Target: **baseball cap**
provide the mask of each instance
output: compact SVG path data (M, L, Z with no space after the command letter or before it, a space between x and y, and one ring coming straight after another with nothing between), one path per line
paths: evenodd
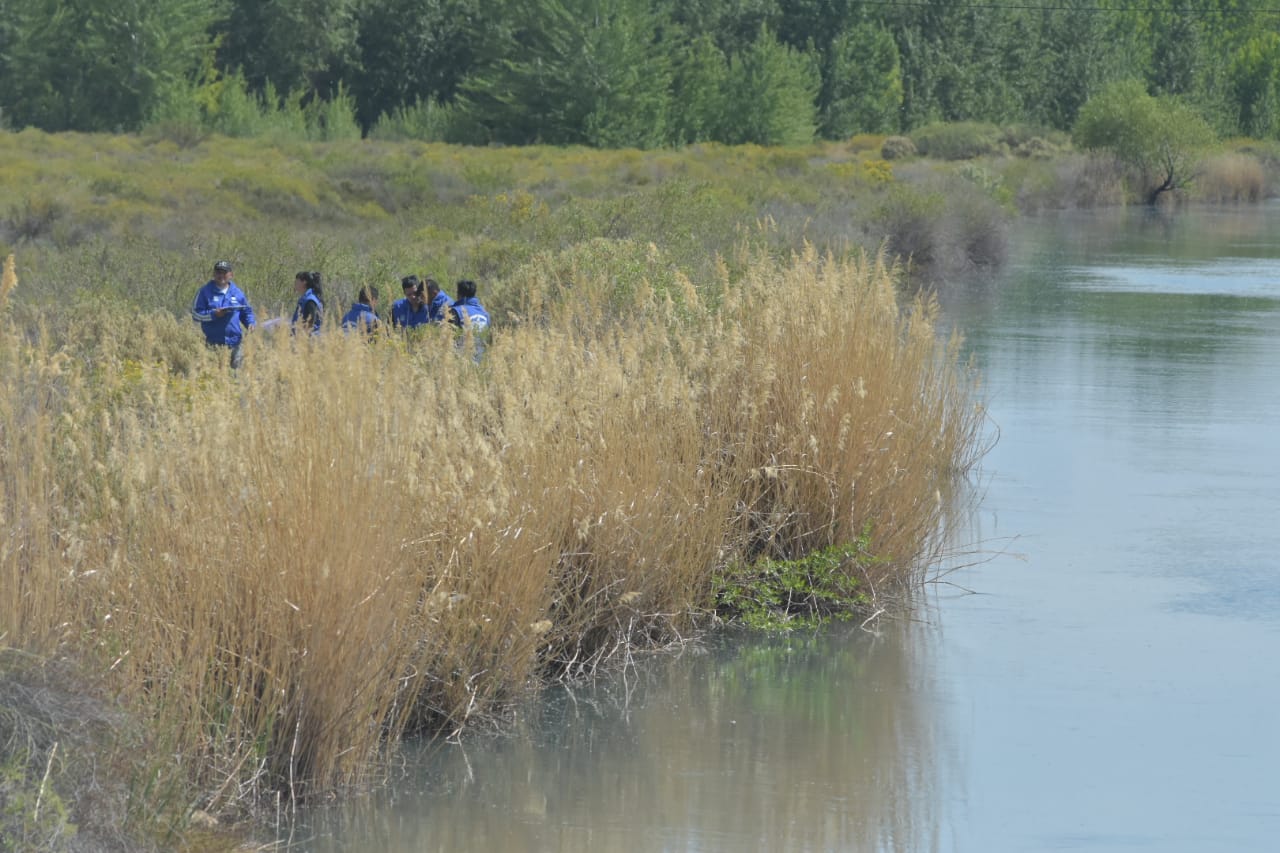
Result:
M214 268L214 272L225 271L231 271L232 267L228 261L220 260L215 263Z

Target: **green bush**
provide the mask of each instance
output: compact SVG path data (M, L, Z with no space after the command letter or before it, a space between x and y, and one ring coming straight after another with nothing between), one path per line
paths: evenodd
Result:
M900 136L891 136L885 139L881 147L881 157L887 161L896 160L918 156L918 151L917 147L910 137Z
M976 122L934 123L916 131L911 135L919 152L923 156L944 160L958 160L997 155L1003 153L1000 128L992 124Z
M462 144L479 144L487 141L484 129L474 122L469 115L452 104L442 103L429 99L416 101L410 105L399 107L380 116L369 131L369 138L390 141L403 141L442 142Z
M751 564L732 564L713 580L717 613L724 618L741 621L751 627L764 630L789 630L814 627L831 619L848 619L871 601L858 579L873 558L867 551L869 537L866 533L851 545L827 547L795 560L763 559Z

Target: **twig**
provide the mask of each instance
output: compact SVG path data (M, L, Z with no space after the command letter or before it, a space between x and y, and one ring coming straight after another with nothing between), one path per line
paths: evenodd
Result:
M46 789L47 783L51 770L52 763L58 747L58 742L55 741L50 751L44 774L40 786L34 810L33 821L38 827L39 821L39 816L43 795Z

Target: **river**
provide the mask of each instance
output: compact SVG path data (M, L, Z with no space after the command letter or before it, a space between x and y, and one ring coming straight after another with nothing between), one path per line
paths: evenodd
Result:
M552 692L506 733L410 753L411 776L374 796L309 813L294 827L291 850L395 853L419 851L1273 851L1280 842L1280 205L1158 213L1127 210L1043 216L1018 224L1005 270L949 287L943 302L985 379L995 444L969 486L981 499L961 527L956 552L910 617L783 637L721 636L676 656L655 656L600 684Z

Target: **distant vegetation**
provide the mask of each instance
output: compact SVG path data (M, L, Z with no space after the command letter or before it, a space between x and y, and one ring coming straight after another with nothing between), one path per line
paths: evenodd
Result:
M479 144L543 144L647 148L704 142L778 144L847 139L858 133L909 134L937 122L1017 123L1062 132L1074 128L1084 104L1117 82L1133 80L1151 97L1175 100L1201 117L1218 136L1280 137L1280 21L1271 9L1221 0L1193 5L1167 0L1136 4L1102 0L1085 4L864 3L853 0L533 0L519 4L492 0L146 0L122 5L111 0L0 0L0 121L12 128L119 132L160 124L174 133L273 134L327 141L359 135Z

